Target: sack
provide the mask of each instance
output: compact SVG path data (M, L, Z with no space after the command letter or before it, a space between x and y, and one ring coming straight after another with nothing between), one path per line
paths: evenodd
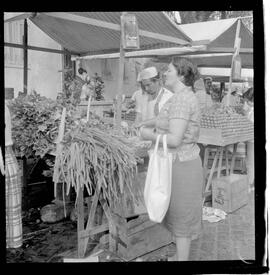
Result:
M172 154L168 153L167 146L166 135L163 136L163 151L158 151L158 147L160 135L158 135L155 146L154 151L149 153L150 155L149 163L147 173L144 191L144 196L145 204L150 220L156 222L161 223L168 209L170 201L171 191L172 165Z

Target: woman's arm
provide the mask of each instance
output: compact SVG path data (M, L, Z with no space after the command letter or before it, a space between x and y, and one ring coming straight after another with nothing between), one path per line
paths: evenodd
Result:
M188 121L184 119L176 118L172 119L170 119L169 124L169 133L167 133L167 142L168 146L174 148L178 147L181 143L185 132L187 127ZM141 128L141 138L145 140L150 140L154 142L155 142L158 135L158 133L154 132L153 129L145 128ZM160 143L162 143L162 139L160 139Z
M156 125L156 119L154 118L152 119L147 120L143 121L138 122L140 123L137 122L134 126L134 127L139 128L143 126L148 127L155 127Z

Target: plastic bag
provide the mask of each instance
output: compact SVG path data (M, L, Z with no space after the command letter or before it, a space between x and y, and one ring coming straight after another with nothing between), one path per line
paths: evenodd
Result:
M163 136L163 151L158 149L160 135L158 135L155 146L154 151L150 152L150 156L146 179L144 191L144 196L145 204L150 220L158 223L162 222L163 219L167 211L170 202L171 190L172 168L172 154L168 153L166 135Z

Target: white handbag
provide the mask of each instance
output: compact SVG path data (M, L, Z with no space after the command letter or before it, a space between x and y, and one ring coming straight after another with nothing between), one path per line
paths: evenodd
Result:
M144 196L145 204L150 220L158 223L162 222L163 219L168 209L170 201L171 191L172 167L172 154L168 153L166 135L163 136L163 150L158 150L160 135L158 135L155 146L154 151L149 153L150 157L149 162L146 179L144 190Z

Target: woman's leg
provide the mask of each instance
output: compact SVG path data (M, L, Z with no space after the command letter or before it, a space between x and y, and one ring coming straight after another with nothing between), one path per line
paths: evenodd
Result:
M177 237L176 240L176 244L177 254L176 252L177 257L177 261L188 261L189 257L190 246L191 242L191 238L183 237Z

